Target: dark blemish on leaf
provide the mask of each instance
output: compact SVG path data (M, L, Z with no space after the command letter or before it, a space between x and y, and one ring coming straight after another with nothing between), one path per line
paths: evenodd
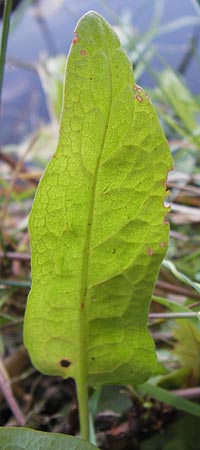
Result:
M153 256L154 255L154 251L150 246L147 250L147 254L150 256Z
M143 97L142 99L141 95L137 94L135 97L136 100L141 103L142 101L143 103Z
M165 225L168 225L169 223L167 219L167 216L166 216L163 221L164 226Z
M84 302L81 302L81 308L83 311L84 307Z
M75 36L73 40L72 41L73 44L76 44L79 40L78 36L76 32L74 32L75 34Z
M92 361L96 360L95 359L94 356L91 357Z
M171 171L173 171L173 165L167 172L167 174L165 180L163 181L163 185L167 190L167 186L168 176Z
M166 180L162 182L164 183L162 183L166 190L167 188L167 181Z
M60 361L60 364L61 366L66 368L70 366L71 364L71 362L67 360L63 359Z
M93 80L92 76L91 78L90 76L90 80Z
M75 37L72 42L74 46L78 41L78 37Z
M80 54L83 56L87 55L86 54L86 51L85 50L81 50Z
M116 253L116 249L113 249L112 254L115 254Z

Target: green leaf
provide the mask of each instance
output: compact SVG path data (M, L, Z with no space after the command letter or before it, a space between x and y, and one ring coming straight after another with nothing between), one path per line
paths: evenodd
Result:
M186 135L191 139L192 139L194 143L199 145L200 140L199 133L200 133L199 126L199 105L197 99L190 91L181 78L170 67L166 67L162 72L159 77L156 74L156 78L159 85L158 93L158 97L164 99L172 108L174 112L176 117L181 121L181 127L179 126L180 133L184 135L186 130ZM170 121L170 116L166 114L166 119ZM172 121L172 126L174 126L175 120Z
M179 357L182 363L183 367L190 369L191 373L190 374L189 381L191 385L198 386L200 381L200 355L199 351L200 345L200 330L196 328L194 324L186 319L181 319L183 320L176 321L176 328L174 328L174 336L177 342L174 347L174 351Z
M197 450L197 443L200 439L200 435L199 418L189 415L184 415L183 417L173 420L173 422L165 425L164 429L162 429L162 432L154 433L150 438L146 439L141 443L140 448L142 450L180 450Z
M181 367L183 368L176 369L171 371L170 373L160 376L157 381L156 385L167 390L178 389L183 386L184 386L185 381L190 373L190 369L185 367Z
M31 429L25 428L0 428L0 446L1 450L67 450L87 450L98 449L91 444L82 440L81 439L57 433L49 433L37 431Z
M176 302L172 300L167 299L153 295L152 298L152 300L160 304L165 306L175 313L183 313L188 314L187 320L191 321L195 327L199 330L200 328L200 321L199 314L198 312L194 312L192 313L191 309L186 306ZM191 316L191 314L194 314L194 316ZM196 313L196 318L195 316Z
M39 185L31 213L29 224L32 252L32 287L29 297L25 316L24 339L34 365L43 373L75 378L77 384L96 385L110 383L122 383L132 380L136 383L145 381L155 369L156 361L153 341L147 330L147 319L150 300L161 262L167 250L169 227L164 218L168 210L164 206L167 174L172 165L171 156L153 106L144 91L135 84L131 65L113 29L100 15L90 11L79 22L67 62L63 106L59 139L56 153L50 162Z
M53 119L58 118L59 120L60 116L62 103L62 98L63 82L65 63L65 59L64 55L59 55L55 57L49 58L38 65L38 70L43 88L47 98L47 104L49 109L50 115L51 113Z
M167 260L164 260L162 264L164 267L171 271L171 272L174 276L185 284L192 287L193 288L199 293L200 293L200 283L195 282L193 281L188 277L184 274L177 270L174 264L171 262Z

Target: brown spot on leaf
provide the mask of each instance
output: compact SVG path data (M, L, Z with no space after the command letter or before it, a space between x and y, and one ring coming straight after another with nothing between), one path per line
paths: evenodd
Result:
M61 366L66 368L70 366L71 364L71 362L69 360L63 359L60 361L60 364Z
M164 180L166 181L162 181L164 182L162 183L166 190L167 188L167 180Z
M150 246L147 250L147 254L150 256L153 256L154 255L154 251Z
M75 45L79 40L78 36L76 32L74 32L75 34L75 36L73 40L72 41L73 44Z
M163 185L167 190L167 186L168 176L171 171L173 171L173 165L167 172L167 174L165 180L163 181Z
M85 50L81 50L81 52L80 52L82 56L85 56L86 55L86 51Z
M164 225L168 225L169 224L168 219L168 211L165 215L164 220L163 218L163 223ZM164 206L164 205L163 204L163 206ZM168 209L169 211L169 208Z
M143 97L141 95L137 94L135 97L136 100L141 103L142 101L143 103Z
M164 242L162 242L158 245L161 247L166 247L166 243Z
M140 91L141 93L143 89L138 85L135 83L133 87L133 89L139 93Z
M165 218L164 217L163 223L164 225L168 225L169 223L167 219Z

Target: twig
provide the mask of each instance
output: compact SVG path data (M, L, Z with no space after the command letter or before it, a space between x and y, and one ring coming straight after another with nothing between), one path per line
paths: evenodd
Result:
M182 234L182 233L172 230L170 230L170 236L171 238L175 238L175 239L187 242L189 239L189 237L185 235Z
M26 156L32 148L38 137L38 132L35 132L31 140L25 151L21 157L18 161L14 170L12 176L11 182L9 188L6 193L5 198L5 200L2 206L1 223L1 228L3 232L4 219L5 220L7 209L9 203L10 195L11 195L14 184L19 172L20 172L23 166L23 163Z
M185 312L167 313L150 313L149 315L149 319L171 319L182 318L200 318L200 311L198 312Z
M42 173L43 172L39 171L34 173L29 173L26 168L23 162L21 165L20 171L21 169L21 173L17 173L16 179L20 179L29 181L30 183L35 185L37 186L39 178L40 180ZM16 160L9 155L6 154L1 151L0 152L0 161L2 161L8 164L11 168L15 170L17 165L18 165L19 160Z
M16 160L11 157L11 156L6 154L1 151L0 152L0 160L6 163L13 169L15 169L16 165Z
M30 255L25 253L9 252L5 252L5 253L1 251L0 252L0 259L4 259L5 258L13 260L28 261L30 261Z
M199 301L197 302L196 302L192 304L188 305L188 308L192 309L192 308L200 306L200 301Z
M180 185L177 183L172 182L168 182L168 185L169 189L174 188L178 190L179 191L184 191L191 192L191 193L199 195L200 193L200 188L195 186L188 185L186 186Z
M193 387L195 388L190 388L174 390L170 391L174 394L180 397L182 397L192 399L200 397L200 387Z
M27 281L21 281L6 279L8 280L4 279L6 280L2 279L0 279L0 286L2 283L2 285L14 287L23 288L30 288L31 286L31 282Z
M24 320L22 319L18 319L20 320L15 320L14 322L5 324L0 326L0 331L6 330L14 327L18 325L19 325L23 324Z
M193 292L193 291L187 288L180 286L175 285L161 280L158 280L156 284L156 287L160 289L164 290L168 292L186 296L187 297L193 298L199 300L200 300L200 294L196 293L198 292Z
M5 398L14 416L20 425L23 426L25 425L26 421L20 408L14 397L11 389L10 384L9 376L4 366L1 357L0 360L0 387Z

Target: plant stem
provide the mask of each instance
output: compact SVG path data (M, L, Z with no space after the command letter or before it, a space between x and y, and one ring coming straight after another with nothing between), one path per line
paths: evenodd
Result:
M149 315L149 319L174 319L181 318L179 319L186 318L200 318L200 312L198 311L196 312L185 312L159 313L150 313Z
M81 438L89 441L89 412L88 393L88 389L87 385L84 380L80 380L76 382L77 392L77 396L78 400L79 412L80 430Z
M0 359L0 387L3 394L14 416L19 424L19 425L24 426L26 422L26 420L19 406L14 397L11 389L9 376L3 364L3 362L1 358Z
M3 19L3 24L1 40L1 44L0 61L0 106L1 104L1 96L3 80L4 71L5 59L7 44L8 37L9 31L10 15L12 7L13 0L5 0L4 10Z

